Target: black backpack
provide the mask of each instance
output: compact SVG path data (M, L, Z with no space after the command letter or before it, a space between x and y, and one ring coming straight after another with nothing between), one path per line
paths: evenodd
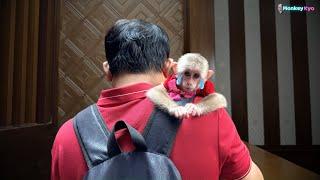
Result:
M116 123L111 133L105 125L102 117L95 104L86 108L75 116L73 125L86 162L89 169L84 179L105 180L103 179L112 180L132 180L136 179L143 180L180 180L181 178L180 174L172 161L168 158L178 129L180 125L181 121L157 108L155 108L150 117L142 135L136 130L128 124L121 120ZM115 137L115 132L123 128L127 129L136 148L134 152L121 152Z

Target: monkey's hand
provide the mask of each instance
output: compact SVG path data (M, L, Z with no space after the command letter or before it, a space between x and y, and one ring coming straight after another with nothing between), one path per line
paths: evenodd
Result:
M177 107L173 107L169 109L169 114L174 116L179 119L183 119L184 118L188 116L186 115L188 115L185 107L183 106L175 106Z
M187 112L187 116L191 115L192 116L200 116L202 113L201 109L195 104L191 103L187 103L185 106Z

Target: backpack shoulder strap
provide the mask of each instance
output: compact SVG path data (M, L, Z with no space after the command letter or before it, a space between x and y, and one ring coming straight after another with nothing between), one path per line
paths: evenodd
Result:
M144 130L143 135L147 144L149 151L155 151L155 152L163 154L169 157L177 132L180 126L182 121L170 115L157 107L155 107ZM180 105L183 105L187 103L192 101L192 99L185 99L177 103Z
M104 121L99 112L95 103L77 114L73 121L73 125L77 138L82 150L85 159L88 167L90 168L102 162L108 158L107 153L107 141L110 133L107 129L105 125Z

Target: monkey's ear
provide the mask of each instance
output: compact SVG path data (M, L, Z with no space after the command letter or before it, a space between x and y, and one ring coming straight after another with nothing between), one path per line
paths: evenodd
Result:
M106 74L106 77L107 81L112 81L112 75L109 69L109 65L107 61L106 60L103 64L103 69Z
M210 79L214 74L214 71L212 70L208 70L208 71L207 75L206 80Z

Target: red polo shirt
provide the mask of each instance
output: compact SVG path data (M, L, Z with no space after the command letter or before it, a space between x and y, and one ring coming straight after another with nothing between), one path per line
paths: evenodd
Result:
M222 108L203 116L184 119L177 134L170 157L180 172L183 179L197 180L200 179L238 179L244 176L249 172L251 163L249 152L239 136L233 122L225 109ZM102 91L97 103L98 108L104 119L108 129L111 129L117 120L124 120L134 127L140 132L142 132L153 109L153 104L146 98L145 93L152 85L144 83L140 83L124 87L111 89ZM82 180L88 168L84 159L73 128L71 119L62 125L57 134L52 149L52 159L51 180ZM127 137L124 135L119 137L118 141L123 149L132 149Z

